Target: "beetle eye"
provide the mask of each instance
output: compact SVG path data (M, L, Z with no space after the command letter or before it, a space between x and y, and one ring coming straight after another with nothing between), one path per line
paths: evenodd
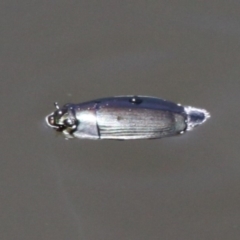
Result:
M54 125L55 122L54 117L55 116L49 116L48 119L48 121L50 125Z
M65 119L63 122L66 127L73 127L76 123L76 121L72 119Z
M61 116L63 113L61 110L58 110L57 113L57 115Z

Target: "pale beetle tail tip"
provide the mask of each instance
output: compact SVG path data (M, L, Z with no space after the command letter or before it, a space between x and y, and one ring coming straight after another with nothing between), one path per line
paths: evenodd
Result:
M185 106L187 107L184 107L185 112L187 115L187 122L186 120L187 126L187 131L191 130L197 126L203 124L209 117L210 119L210 113L204 109L195 108L190 106Z

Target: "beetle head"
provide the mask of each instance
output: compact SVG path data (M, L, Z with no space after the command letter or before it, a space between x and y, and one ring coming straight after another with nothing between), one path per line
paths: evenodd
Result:
M75 116L74 105L72 104L68 104L64 105L61 109L57 103L55 103L56 111L50 114L46 117L46 121L48 125L49 126L56 129L58 131L62 132L67 135L71 135L72 132L77 128L78 122Z

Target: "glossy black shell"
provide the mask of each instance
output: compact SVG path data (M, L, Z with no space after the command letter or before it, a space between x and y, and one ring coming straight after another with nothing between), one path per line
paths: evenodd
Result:
M86 126L91 132L92 138L109 139L143 139L160 138L179 134L185 131L187 126L186 121L187 117L183 107L171 102L157 98L141 96L118 96L120 97L105 98L79 104L76 104L74 108L76 115L76 117L79 121L79 126L73 135L77 137L87 136L86 133ZM86 121L84 124L82 119L87 119L88 114L91 118L95 115L96 122L90 126ZM96 123L97 132L93 129ZM83 113L85 117L83 118Z

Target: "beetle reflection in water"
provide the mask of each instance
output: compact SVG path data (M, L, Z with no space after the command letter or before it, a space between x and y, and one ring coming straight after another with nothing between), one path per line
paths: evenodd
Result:
M211 115L205 110L187 106L182 106L178 104L158 98L143 96L119 96L115 97L105 98L77 104L67 104L60 108L57 103L55 103L56 111L46 117L46 121L49 126L63 133L66 138L104 139L116 139L120 140L141 139L154 139L177 135L184 133L205 122Z

